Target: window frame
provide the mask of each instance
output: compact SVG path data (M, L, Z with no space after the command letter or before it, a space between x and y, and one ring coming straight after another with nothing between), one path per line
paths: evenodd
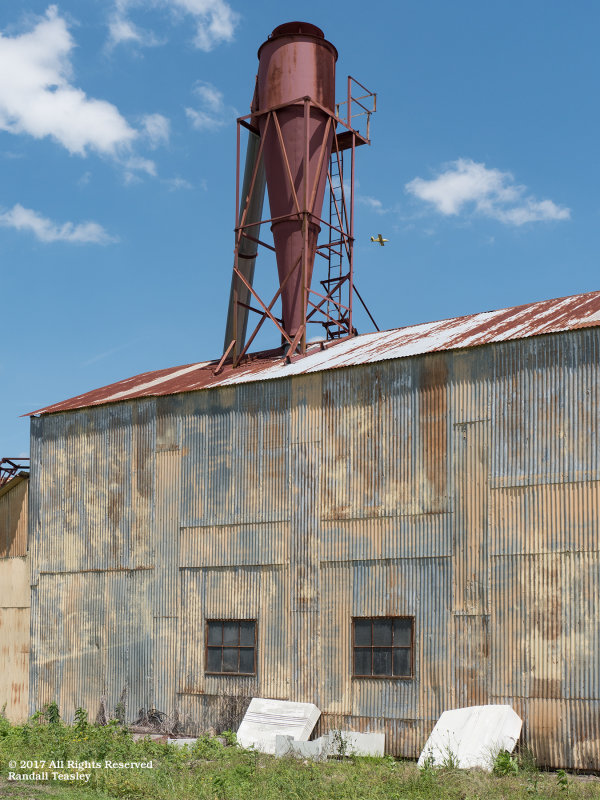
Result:
M244 677L255 678L257 675L257 653L258 631L258 623L257 619L242 618L213 618L209 619L205 619L204 650L204 674L211 676L221 676ZM208 655L209 647L213 648L217 647L221 649L221 666L223 662L223 657L222 652L225 646L223 642L223 632L221 635L221 645L209 645L208 640L210 623L243 623L253 623L254 627L254 641L253 645L243 645L239 644L239 628L238 631L238 645L227 645L238 650L238 665L239 663L239 650L253 648L253 672L248 672L216 671L208 670Z
M351 675L353 679L380 680L415 680L415 615L373 615L371 616L353 616L351 619ZM355 622L369 620L373 621L380 620L388 620L392 622L397 619L404 620L410 620L411 626L411 632L410 645L393 645L393 637L391 645L358 645L355 644ZM355 649L371 650L371 665L373 665L373 649L387 649L391 651L392 655L392 671L393 669L393 652L395 647L399 649L409 650L410 658L410 675L380 674L361 674L355 673Z

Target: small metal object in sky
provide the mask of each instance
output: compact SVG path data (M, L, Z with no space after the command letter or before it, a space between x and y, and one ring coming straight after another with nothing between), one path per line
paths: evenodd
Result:
M371 238L371 242L378 243L382 246L384 246L384 243L389 241L388 239L384 238L383 238L381 233L380 233L376 236L378 237L373 236L369 237Z

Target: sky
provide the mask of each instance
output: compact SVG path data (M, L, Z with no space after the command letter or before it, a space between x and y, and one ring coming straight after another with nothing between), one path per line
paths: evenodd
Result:
M598 76L600 5L596 0L506 0L497 4L474 0L410 0L328 3L305 0L300 6L270 0L67 0L56 4L31 0L0 3L0 457L29 454L29 411L139 373L221 356L234 247L236 117L248 113L254 87L258 47L278 24L299 18L320 26L338 50L337 93L342 100L348 73L377 93L377 111L371 122L371 144L356 151L355 282L381 330L599 289L600 187ZM266 257L257 262L257 285L265 292L276 289L275 265ZM261 348L278 344L274 329L256 341ZM358 313L355 322L360 333L373 330L367 317ZM390 240L383 248L369 241L379 233Z

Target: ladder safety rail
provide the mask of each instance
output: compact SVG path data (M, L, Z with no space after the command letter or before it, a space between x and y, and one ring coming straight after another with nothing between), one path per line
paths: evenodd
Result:
M361 117L366 116L366 139L370 140L370 120L371 114L376 112L376 101L377 97L376 93L371 91L356 79L349 75L347 81L347 100L341 102L336 105L336 116L343 118L341 113L342 107L346 106L346 122L349 128L353 128L353 121ZM366 94L352 95L355 90L354 85L363 90ZM356 106L363 110L355 110ZM360 102L364 100L367 104Z

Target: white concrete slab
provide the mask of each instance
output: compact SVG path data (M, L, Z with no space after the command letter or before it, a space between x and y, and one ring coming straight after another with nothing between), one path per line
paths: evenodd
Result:
M352 756L369 756L380 757L384 755L385 733L363 733L335 730L327 733L323 736L311 741L296 741L290 736L277 735L275 743L275 755L279 757L292 756L298 758L324 762L329 757Z
M294 702L260 698L253 698L238 730L237 735L238 743L245 748L253 747L263 752L274 754L276 750L276 735L287 735L298 741L307 741L320 715L320 711L314 704Z
M417 764L421 767L427 762L434 766L441 766L451 762L461 768L479 767L491 771L497 753L503 749L512 752L519 737L523 722L510 705L481 705L445 711L440 717L427 741Z
M342 730L337 730L333 731L329 731L326 735L329 744L327 752L331 756L342 756L344 755L380 757L384 756L385 737L384 733L346 731Z
M288 757L292 756L296 758L317 761L325 761L327 758L327 746L329 742L324 736L311 741L299 741L295 740L290 736L276 734L275 751L276 757Z

